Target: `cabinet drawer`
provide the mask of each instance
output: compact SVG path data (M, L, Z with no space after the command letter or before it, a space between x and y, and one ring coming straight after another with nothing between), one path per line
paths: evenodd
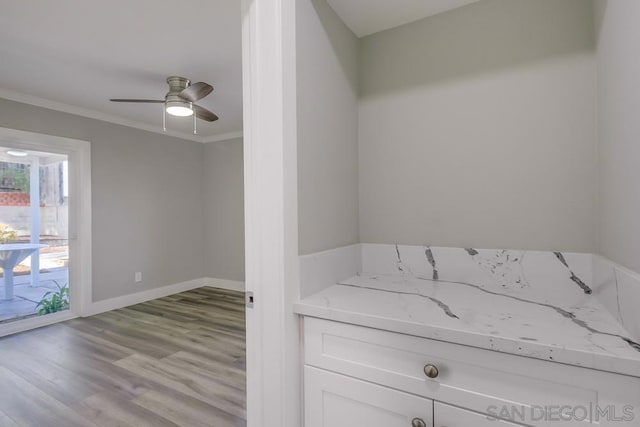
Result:
M510 411L523 411L530 415L535 408L553 408L559 406L575 408L615 407L619 414L625 405L632 405L640 411L640 379L460 345L309 317L304 318L305 363L432 399L457 405L482 413ZM562 427L584 427L590 421L574 419L562 422ZM557 426L558 422L526 419L523 423L539 426ZM424 372L425 365L434 365L439 371L437 378L428 378ZM627 425L619 422L610 424L622 427ZM599 425L610 425L601 420Z
M352 378L307 366L305 366L304 374L305 392L305 427L352 427L356 426L377 427L411 427L413 419L421 419L426 427L433 427L433 401Z
M473 412L463 409L444 404L439 402L434 402L434 427L523 427L522 425L509 422L488 417L487 415Z

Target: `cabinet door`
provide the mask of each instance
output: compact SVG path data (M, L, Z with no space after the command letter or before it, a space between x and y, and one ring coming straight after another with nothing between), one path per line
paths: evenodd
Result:
M481 414L444 404L439 402L434 402L434 427L522 427L517 424L501 420L492 419L487 415Z
M427 427L433 427L433 401L420 397L309 366L305 366L304 376L305 386L305 427L412 427L412 420L417 419L422 420L424 424L416 421L415 425L423 425Z

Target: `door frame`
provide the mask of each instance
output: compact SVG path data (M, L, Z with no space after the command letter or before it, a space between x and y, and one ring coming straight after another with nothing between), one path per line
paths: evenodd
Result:
M296 44L295 0L242 0L243 101L245 217L245 262L246 290L254 295L253 308L247 308L247 427L298 427L302 425L302 382L300 321L293 311L293 304L299 297L298 218L297 187Z
M0 127L0 145L21 149L48 152L67 155L69 164L69 247L70 261L69 266L70 294L70 308L67 312L56 313L40 317L36 317L0 325L0 336L7 335L43 326L76 317L90 314L90 310L92 302L91 243L91 165L90 142L86 141L25 131Z

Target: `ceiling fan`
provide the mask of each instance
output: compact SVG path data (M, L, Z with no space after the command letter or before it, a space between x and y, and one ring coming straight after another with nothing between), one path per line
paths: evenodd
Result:
M165 104L165 112L174 116L183 117L194 116L194 127L196 118L210 122L218 120L218 116L205 108L195 104L195 102L209 95L214 89L211 85L203 82L199 82L192 84L190 80L186 78L177 76L172 76L167 78L167 82L169 86L169 90L165 96L165 100L135 99L109 99L113 102L136 103L161 103Z

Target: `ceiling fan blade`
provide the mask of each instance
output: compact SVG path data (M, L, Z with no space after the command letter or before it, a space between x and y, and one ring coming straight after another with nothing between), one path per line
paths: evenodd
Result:
M194 104L193 107L196 117L203 120L211 122L218 120L218 116L212 112L200 106Z
M180 92L179 95L180 97L189 101L194 102L203 98L212 92L214 88L210 85L206 83L202 82L198 82L191 85Z
M165 103L165 100L158 100L138 99L110 99L110 101L115 102L136 103Z

